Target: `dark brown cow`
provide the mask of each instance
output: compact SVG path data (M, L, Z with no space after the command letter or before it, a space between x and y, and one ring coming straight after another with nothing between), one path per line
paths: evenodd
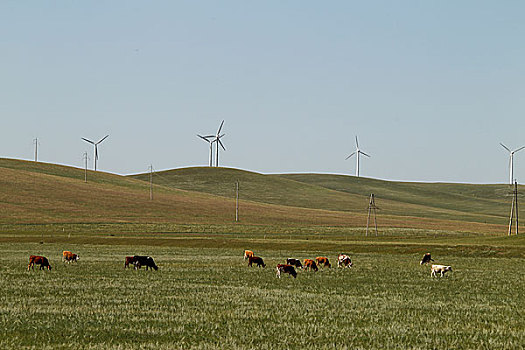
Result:
M125 259L125 263L124 268L128 268L130 264L134 265L134 257L132 256L126 256Z
M41 270L45 268L46 268L51 271L51 267L47 258L42 256L38 256L32 255L29 258L28 272L30 268L34 270L34 266L35 264L40 265L39 269Z
M290 265L295 266L297 268L301 268L303 267L301 262L300 261L300 260L292 258L288 258L287 260L287 264Z
M297 277L297 273L294 267L294 266L287 264L278 264L276 269L277 271L277 277L279 278L281 277L281 273L287 273L294 277L295 278Z
M259 267L263 266L261 267L265 268L266 266L262 258L254 256L248 258L249 262L248 261L248 266L251 268L253 263L257 264L258 268Z
M311 259L304 259L303 263L304 267L304 269L309 270L319 271L315 261Z
M427 264L434 261L431 257L431 254L430 253L426 253L423 257L420 263L420 265Z
M328 258L324 257L316 257L316 261L318 266L321 267L327 267L331 268L331 265Z

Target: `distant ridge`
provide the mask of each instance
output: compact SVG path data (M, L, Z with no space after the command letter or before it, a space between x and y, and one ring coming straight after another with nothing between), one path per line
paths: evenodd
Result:
M158 184L174 188L207 193L234 199L234 182L240 180L241 198L253 201L297 207L363 213L367 207L369 195L375 193L381 215L405 216L499 224L505 224L508 210L507 185L481 185L434 183L396 182L344 175L316 174L278 174L266 175L248 171L229 168L191 167L159 172L155 178ZM131 177L145 181L149 180L149 174L138 174Z

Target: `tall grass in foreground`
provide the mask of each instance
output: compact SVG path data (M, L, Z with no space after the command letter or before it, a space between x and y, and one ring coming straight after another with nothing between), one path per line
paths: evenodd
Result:
M267 250L257 252L268 264L267 269L247 268L239 249L201 249L140 246L96 246L82 245L66 247L81 255L78 264L65 265L60 262L61 245L0 244L0 349L36 348L43 349L71 348L116 349L120 348L169 349L177 348L258 349L355 348L374 349L394 348L407 349L519 349L525 342L524 309L525 261L521 259L490 258L468 259L451 255L435 256L436 262L453 265L454 271L445 278L430 278L429 267L421 267L418 262L421 255L367 253L351 254L355 264L353 270L327 269L317 272L299 272L297 279L287 277L276 279L274 267L288 257L304 258L327 254L333 261L337 252ZM160 267L158 272L123 270L124 255L150 254ZM27 271L27 257L36 250L49 257L54 268L51 272Z

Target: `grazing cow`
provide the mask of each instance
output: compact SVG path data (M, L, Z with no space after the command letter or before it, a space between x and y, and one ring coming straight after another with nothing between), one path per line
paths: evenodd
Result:
M29 258L28 272L30 268L34 270L34 266L35 264L40 265L39 269L41 270L45 268L46 268L51 271L51 267L47 258L42 256L38 256L32 255Z
M152 268L156 270L158 270L158 268L154 261L152 257L148 256L135 256L134 255L133 260L134 267L136 270L141 268L141 266L146 266L146 270L148 270L148 268Z
M452 271L452 270L451 266L439 265L432 265L431 268L431 277L436 277L436 273L440 273L440 274L442 278L447 271Z
M244 253L244 260L248 259L249 257L253 257L255 256L253 251L249 250L245 250Z
M294 277L295 278L297 277L297 273L294 267L294 266L287 264L278 264L277 267L277 277L279 278L281 277L281 273L287 273Z
M304 259L303 263L304 267L304 269L309 270L319 271L315 261L311 259Z
M301 268L303 267L301 261L297 259L292 258L288 258L287 261L287 265L291 265L297 267L297 268Z
M259 267L263 266L261 267L265 268L266 266L262 258L254 256L248 258L249 262L248 261L248 266L251 267L253 263L257 264L258 268Z
M71 263L72 261L76 261L75 262L79 260L79 256L78 255L73 253L69 251L63 251L63 259L62 257L63 262L66 262Z
M132 256L126 256L125 259L125 263L124 268L128 268L130 264L134 265L134 257Z
M342 253L338 255L338 267L349 268L350 268L354 265L353 264L349 255Z
M420 263L420 265L427 264L434 261L431 257L431 254L430 253L426 253L423 257Z
M323 257L316 257L316 261L318 266L321 267L327 267L331 268L331 265L328 259L329 258Z

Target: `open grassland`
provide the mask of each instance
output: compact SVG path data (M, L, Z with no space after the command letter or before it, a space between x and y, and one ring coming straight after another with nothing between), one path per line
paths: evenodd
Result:
M519 349L525 342L525 272L525 235L506 237L509 210L508 187L504 185L413 184L331 175L263 175L234 169L200 168L181 169L154 174L154 200L150 200L147 174L130 177L89 171L86 184L83 169L0 158L0 349L58 349L62 348L103 349L194 349L307 349L311 348L384 349ZM297 279L275 277L275 265L288 257L311 258L324 254L333 261L339 252L350 252L356 267L350 270L329 269L317 273L300 271ZM160 268L157 272L123 270L124 256L136 254L153 255ZM429 267L419 266L419 258L429 250L438 263L451 264L454 270L447 278L430 278ZM379 235L365 236L366 210L370 193L377 195ZM48 256L54 268L50 271L26 271L29 254ZM266 259L268 269L248 268L241 255L247 247ZM81 261L67 266L60 262L62 249L80 253ZM234 181L241 182L240 222L235 223Z
M142 348L147 349L254 349L358 348L375 349L519 349L525 342L525 293L525 260L521 258L464 257L453 248L433 254L437 262L453 265L454 272L444 278L430 278L429 267L419 266L419 260L425 251L409 253L379 247L378 251L349 252L356 266L352 270L330 269L317 272L300 272L295 280L286 275L279 280L275 276L275 265L288 257L304 258L325 255L333 260L340 251L297 242L292 250L288 244L268 246L254 244L268 265L267 269L248 268L242 258L242 249L209 247L207 242L196 248L154 245L95 245L58 242L53 244L23 243L1 243L0 272L0 349L36 348L41 349L77 348L90 349ZM123 270L124 255L148 254L154 257L159 267L158 272ZM40 254L50 257L53 271L26 271L28 254ZM59 261L64 248L79 253L82 260L75 264L65 265Z

